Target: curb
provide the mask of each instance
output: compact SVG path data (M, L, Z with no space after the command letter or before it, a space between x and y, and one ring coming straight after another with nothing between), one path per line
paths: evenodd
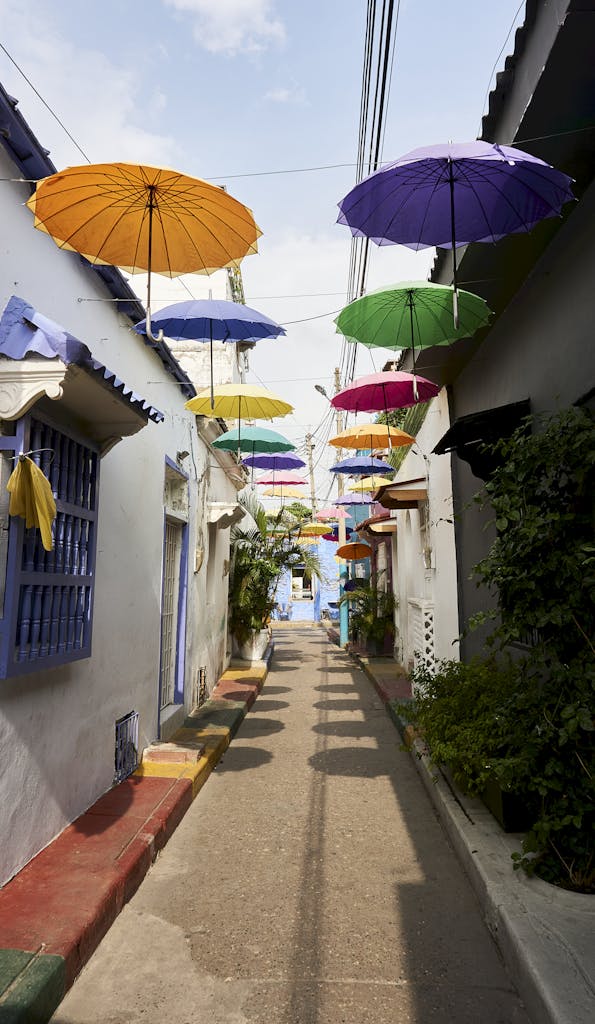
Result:
M531 1019L536 1024L592 1024L595 1001L595 972L593 956L593 935L595 931L595 905L591 896L566 891L512 869L511 854L520 849L521 836L505 833L480 801L459 793L440 770L432 764L426 745L412 733L410 723L396 711L396 703L406 704L406 698L387 695L387 687L375 679L371 666L357 655L351 655L369 678L384 703L386 711L402 737L442 824L468 876L481 905L484 918Z
M213 689L213 695L185 719L183 727L172 737L173 744L200 743L203 752L196 762L144 761L132 776L106 792L0 890L0 1024L46 1024L121 910L140 885L159 852L168 841L224 753L264 685L274 648L271 640L262 662L245 665L231 664Z

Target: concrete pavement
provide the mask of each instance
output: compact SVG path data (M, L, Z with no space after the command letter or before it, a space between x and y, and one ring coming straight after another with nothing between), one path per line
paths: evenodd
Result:
M396 1020L416 1024L526 1024L528 1017L504 968L467 879L437 819L427 793L384 708L384 703L348 656L331 645L321 629L295 629L276 632L276 653L265 688L222 759L132 899L125 907L57 1011L53 1024L162 1024L314 1024L392 1024Z

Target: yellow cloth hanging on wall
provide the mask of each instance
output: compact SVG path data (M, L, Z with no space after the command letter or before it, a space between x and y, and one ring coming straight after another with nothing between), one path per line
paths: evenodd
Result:
M9 514L25 518L26 528L36 527L40 530L44 550L49 551L53 549L52 524L56 515L56 507L49 481L39 467L28 456L20 456L15 467L8 480L6 489L10 493Z

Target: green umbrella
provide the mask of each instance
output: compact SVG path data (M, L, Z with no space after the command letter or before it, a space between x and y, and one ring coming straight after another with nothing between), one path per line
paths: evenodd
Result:
M212 442L213 447L227 451L248 453L252 455L259 453L291 451L295 449L295 445L282 435L272 430L260 427L244 427L240 433L238 429L228 431Z
M452 288L428 282L403 282L393 287L376 290L352 302L344 308L336 319L337 332L343 334L349 341L358 342L366 346L399 349L412 348L415 357L415 350L451 343L461 338L469 337L488 322L491 312L483 299L473 293L459 290L459 327L454 328L452 312L453 305Z

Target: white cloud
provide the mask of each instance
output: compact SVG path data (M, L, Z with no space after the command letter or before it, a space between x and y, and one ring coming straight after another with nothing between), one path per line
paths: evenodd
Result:
M201 47L213 53L223 53L233 57L239 53L252 54L260 53L273 44L283 43L285 36L285 28L282 21L275 15L273 0L164 0L165 4L181 12L190 14L194 21L194 37Z
M141 74L128 63L120 67L99 51L74 44L59 34L51 19L51 12L45 12L36 4L3 0L3 20L4 38L10 40L8 50L91 161L124 160L170 165L175 159L176 148L172 138L152 130L148 112L162 107L164 99L152 84L145 96ZM2 57L0 72L4 87L19 99L20 109L42 144L48 148L55 164L60 167L84 162L80 153L12 64Z
M268 91L264 94L264 99L273 102L283 104L289 103L294 104L303 104L306 98L305 91L303 88L293 84L290 88L279 87Z

